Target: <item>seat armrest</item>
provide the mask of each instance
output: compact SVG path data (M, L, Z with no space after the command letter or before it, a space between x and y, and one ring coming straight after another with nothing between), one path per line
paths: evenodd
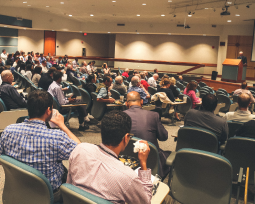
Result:
M171 166L172 166L172 165L174 161L176 156L176 152L172 152L169 156L166 161L166 165Z
M220 150L223 150L224 152L226 144L222 144L221 146L220 144Z
M61 108L65 109L68 108L76 107L81 106L85 106L88 104L67 104L65 105L61 105Z

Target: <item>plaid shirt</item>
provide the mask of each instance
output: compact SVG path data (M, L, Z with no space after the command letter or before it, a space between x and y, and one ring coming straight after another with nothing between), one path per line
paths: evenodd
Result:
M48 129L44 122L39 120L30 120L30 121L26 119L23 123L8 125L10 126L6 127L0 138L0 154L4 154L24 163L38 170L44 174L49 181L51 185L53 190L57 189L62 183L61 179L64 172L63 166L61 160L68 160L72 150L76 147L77 143L68 137L67 134L60 130Z

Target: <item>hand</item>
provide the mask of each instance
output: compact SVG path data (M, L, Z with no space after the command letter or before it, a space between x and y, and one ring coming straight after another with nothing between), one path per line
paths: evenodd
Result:
M145 152L142 151L144 150L139 150L138 155L138 157L140 161L140 165L142 170L147 170L147 160L150 150L149 146L147 141L140 141L138 142L146 144L147 148Z
M115 101L115 99L113 98L111 98L109 99L110 103L114 103Z
M11 86L12 84L12 86L16 84L16 82L12 82Z
M141 84L140 83L140 88L144 88L145 87Z
M55 117L50 119L50 121L54 123L59 127L62 128L60 127L64 127L62 126L66 124L64 124L64 119L63 115L61 115L57 110L56 116Z
M62 91L64 91L68 90L68 87L64 87L66 88L62 88Z
M68 97L69 103L71 103L75 102L76 98L74 98L70 97L69 99Z

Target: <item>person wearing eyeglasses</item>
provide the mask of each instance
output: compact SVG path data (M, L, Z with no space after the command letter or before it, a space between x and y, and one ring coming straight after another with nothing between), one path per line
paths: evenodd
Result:
M138 156L141 168L138 170L138 174L129 167L124 165L118 158L120 152L124 151L132 136L130 133L132 120L125 112L114 110L106 114L102 120L101 131L102 143L99 145L84 143L79 144L73 151L69 159L69 169L67 178L67 182L80 188L92 194L114 203L132 203L136 204L140 203L145 204L150 204L152 195L151 169L147 169L147 160L150 150L147 141L139 141L146 145L146 151L140 150L139 149Z
M168 138L168 133L167 131L162 124L159 118L159 114L157 112L144 110L142 109L143 99L141 99L140 94L137 92L133 91L127 94L127 99L126 106L129 108L123 112L127 113L131 118L132 122L131 133L132 133L137 137L150 142L155 145L159 152L160 161L159 176L163 178L166 177L170 170L168 166L166 166L166 158L170 155L171 151L163 151L163 150L159 148L158 140L161 141L166 141Z
M19 94L14 86L12 86L13 80L14 79L12 74L10 70L5 70L1 73L2 83L0 87L0 97L3 101L4 102L7 109L8 110L12 109L25 108L27 107L27 103L26 102L20 94Z

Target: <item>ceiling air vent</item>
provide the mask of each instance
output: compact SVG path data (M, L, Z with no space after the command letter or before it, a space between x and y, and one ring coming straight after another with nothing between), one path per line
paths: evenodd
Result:
M184 27L184 25L182 24L177 24L177 27Z
M117 26L125 26L125 24L117 24Z

